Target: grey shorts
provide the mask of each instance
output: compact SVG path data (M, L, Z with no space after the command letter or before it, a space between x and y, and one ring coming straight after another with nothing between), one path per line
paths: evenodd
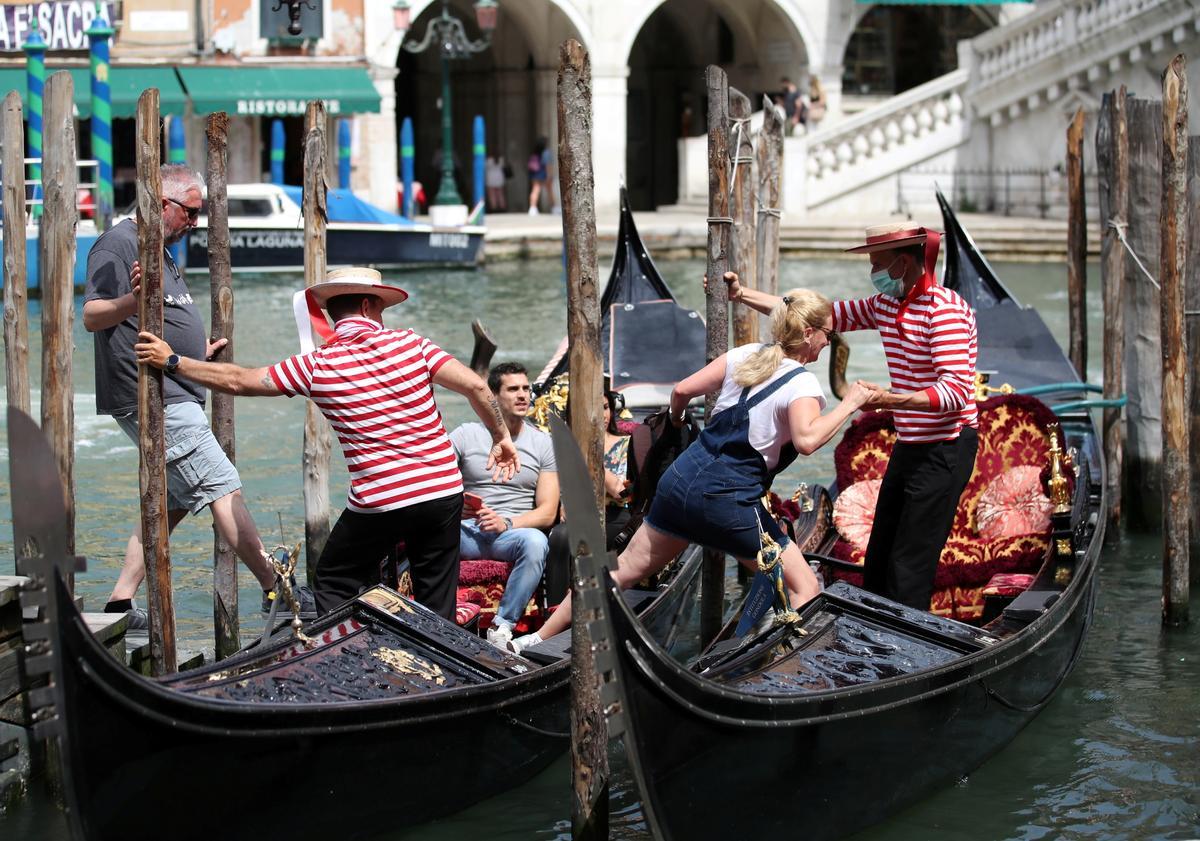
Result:
M194 515L214 501L240 489L242 485L236 469L227 457L213 435L202 407L193 401L166 405L164 422L165 432L167 493L169 510L187 510ZM136 413L114 418L120 427L135 444L139 443L138 417Z

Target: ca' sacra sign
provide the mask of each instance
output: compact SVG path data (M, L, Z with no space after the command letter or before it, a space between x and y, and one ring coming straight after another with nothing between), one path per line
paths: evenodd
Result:
M0 6L0 51L21 51L33 31L37 31L49 50L83 50L90 47L85 32L99 19L105 25L112 27L114 3L101 2L98 9L94 0L63 0L59 2L47 2Z

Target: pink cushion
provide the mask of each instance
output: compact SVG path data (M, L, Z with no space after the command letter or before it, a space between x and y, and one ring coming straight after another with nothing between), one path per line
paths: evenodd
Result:
M833 508L833 519L836 530L843 539L860 551L865 551L870 536L881 480L873 479L854 483L839 493Z
M1027 534L1041 534L1049 528L1052 507L1042 488L1041 477L1042 467L1028 465L1015 467L1005 471L991 481L981 494L976 510L977 527L980 537L987 541Z
M982 591L983 595L1015 596L1028 589L1033 583L1035 576L1031 574L1010 573L993 575Z

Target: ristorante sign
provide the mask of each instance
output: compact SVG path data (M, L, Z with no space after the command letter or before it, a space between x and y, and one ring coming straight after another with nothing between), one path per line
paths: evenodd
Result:
M113 2L103 2L98 4L92 0L62 0L58 2L43 2L0 6L0 51L20 51L33 31L38 31L48 50L86 50L89 45L85 34L99 16L101 21L111 27L113 18Z

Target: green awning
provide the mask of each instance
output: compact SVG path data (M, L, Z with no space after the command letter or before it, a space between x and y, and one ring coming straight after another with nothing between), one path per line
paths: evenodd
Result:
M160 114L183 115L186 99L173 67L111 67L110 83L113 117L134 117L137 100L143 90L150 87L158 87L160 91ZM90 68L68 68L74 84L74 100L78 118L85 119L91 116L91 91ZM25 68L6 67L0 70L0 97L15 89L22 97L23 105L28 108ZM47 78L55 72L56 68L47 68Z
M137 101L143 91L152 87L158 88L160 95L160 115L181 115L185 114L186 96L173 67L155 66L115 67L111 69L110 85L113 117L132 117L136 115Z
M197 114L225 111L232 116L279 116L304 114L308 100L323 99L330 114L380 112L380 97L369 77L365 67L262 67L241 65L232 67L180 66L178 71Z

